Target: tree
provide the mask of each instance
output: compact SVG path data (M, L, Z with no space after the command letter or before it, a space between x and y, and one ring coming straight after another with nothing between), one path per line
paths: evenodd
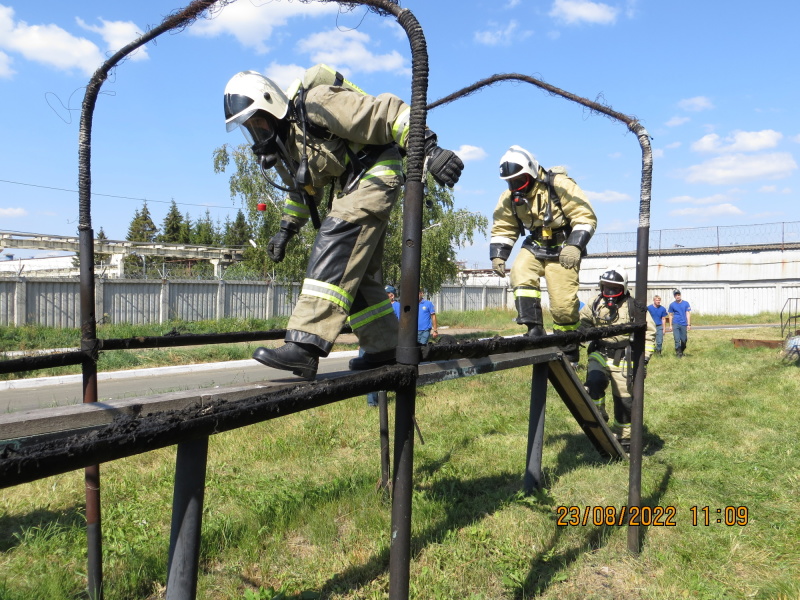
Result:
M214 170L218 173L224 172L233 164L235 171L229 178L231 198L239 199L247 213L248 221L254 232L257 248L244 252L244 259L249 267L265 276L287 281L302 281L316 232L309 223L289 244L284 262L276 264L266 256L266 246L269 239L279 228L283 205L276 197L281 194L266 182L248 146L243 144L235 147L224 145L214 151ZM437 184L428 175L426 202L423 218L423 239L421 269L421 287L431 292L437 292L443 283L453 279L457 273L456 249L472 242L476 231L484 231L488 226L488 219L482 215L462 209L454 209L453 192ZM382 269L385 282L400 283L400 260L402 249L402 195L392 211L387 230L387 238ZM324 218L328 206L327 197L318 202L320 217ZM266 203L266 211L257 211L257 203ZM280 184L278 176L272 171L267 175Z
M420 288L432 293L437 292L444 283L453 281L459 272L456 250L472 243L476 232L486 230L489 221L485 216L462 209L455 209L454 195L451 190L435 183L432 176L428 174L423 210L421 261L420 274ZM399 285L401 276L403 210L402 199L393 207L387 232L387 241L382 264L383 277L385 282Z
M236 247L248 245L251 237L251 231L244 214L240 208L234 221L226 220L223 237L223 245L226 247Z
M193 230L191 244L206 246L213 246L218 245L220 237L218 230L211 217L209 209L207 209L204 217L197 221Z
M248 226L254 234L252 238L256 243L256 247L245 248L243 259L250 271L259 274L262 278L270 280L274 279L287 282L302 281L316 232L310 224L302 229L289 243L287 247L286 258L280 263L274 263L267 255L266 250L269 239L278 231L283 209L283 193L266 183L248 145L234 146L224 145L214 151L214 172L223 173L233 164L235 171L229 176L230 198L240 200ZM327 201L323 199L318 205L321 218L326 214ZM266 210L260 211L256 208L259 203L266 203ZM275 182L281 181L273 170L270 175Z
M139 242L154 242L158 233L158 229L153 222L145 200L141 210L136 210L134 217L129 226L128 233L125 240Z
M169 210L163 221L161 229L161 233L158 237L158 241L169 243L181 243L181 238L184 227L184 220L183 216L178 209L177 205L173 199Z

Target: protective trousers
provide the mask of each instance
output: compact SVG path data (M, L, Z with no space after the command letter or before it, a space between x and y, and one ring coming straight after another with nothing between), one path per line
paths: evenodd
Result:
M602 352L594 351L588 357L586 386L590 397L598 404L604 399L607 386L610 380L614 405L614 418L616 423L622 425L628 425L631 421L632 398L629 390L628 383L629 364L623 356L617 364L612 357L606 357Z
M525 296L540 298L540 278L544 277L547 283L551 314L554 322L554 331L571 331L577 329L579 317L579 305L578 296L579 282L577 269L564 269L557 260L542 261L536 258L533 253L522 248L514 261L511 272L511 283L516 299Z
M315 345L325 356L329 353L347 318L365 353L374 354L394 349L397 344L398 322L379 276L389 216L401 190L402 179L399 175L362 180L356 190L334 201L332 209L324 220L314 243L301 293L287 327L286 341Z

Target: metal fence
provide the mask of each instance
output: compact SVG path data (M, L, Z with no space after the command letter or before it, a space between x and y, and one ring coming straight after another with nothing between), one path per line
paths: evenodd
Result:
M96 314L105 323L153 324L174 321L194 321L230 318L246 318L267 319L278 316L290 316L300 291L300 284L285 285L260 282L141 280L108 279L96 281ZM800 281L727 283L716 281L696 281L689 283L653 282L648 289L648 300L658 293L667 305L671 300L673 287L680 287L696 313L712 315L754 315L763 312L779 313L788 298L800 298ZM36 279L15 278L0 280L0 326L31 324L54 327L76 328L80 326L79 282L72 278ZM446 285L431 298L438 312L449 311L459 312L515 307L511 290L502 285ZM597 285L580 286L579 298L588 304L597 294ZM543 306L549 307L547 288L544 284L542 291Z
M800 221L734 226L717 226L694 228L650 230L649 237L649 252L658 252L686 248L718 248L772 244L781 246L800 243ZM626 232L622 233L600 233L593 236L587 248L588 254L628 253L636 251L637 232Z

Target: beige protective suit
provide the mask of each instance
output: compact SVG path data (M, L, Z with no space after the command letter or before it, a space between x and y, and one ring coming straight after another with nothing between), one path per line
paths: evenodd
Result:
M584 193L572 178L567 176L564 168L556 167L548 172L541 168L536 182L520 202L516 202L510 191L505 191L500 197L494 212L490 243L491 258L499 257L506 260L518 238L525 235L525 230L532 232L525 238L522 248L511 267L511 281L518 313L517 323L542 326L540 279L544 277L547 283L551 312L554 322L554 330L567 331L577 329L579 306L577 294L579 286L578 268L566 269L559 264L559 252L567 243L578 246L583 252L597 225L595 213ZM546 182L551 177L552 191Z
M305 105L310 125L306 132L306 145L312 184L306 190L320 203L325 185L334 181L338 190L350 185L348 194L334 198L332 208L322 223L314 244L300 296L287 327L286 341L314 345L327 355L347 318L365 353L376 354L394 349L397 343L398 323L379 276L387 225L392 208L399 196L405 180L400 152L406 141L410 107L394 95L384 94L374 97L341 87L322 85L306 90ZM299 227L305 224L310 215L308 207L297 194L289 194L282 219ZM299 124L291 123L286 146L292 159L299 163L303 150L303 133ZM292 179L279 164L277 170L289 187ZM352 156L364 167L363 172L354 172Z
M601 411L605 414L605 391L610 380L614 405L614 420L612 424L621 434L622 439L631 437L629 431L631 418L630 414L632 402L630 378L632 374L631 335L625 334L592 342L589 346L586 387L590 396ZM634 321L634 316L631 312L633 301L627 293L614 309L609 308L601 295L593 302L584 306L580 311L580 329L630 323ZM656 329L655 324L651 318L646 318L647 328L645 339L645 362L649 361L654 349Z

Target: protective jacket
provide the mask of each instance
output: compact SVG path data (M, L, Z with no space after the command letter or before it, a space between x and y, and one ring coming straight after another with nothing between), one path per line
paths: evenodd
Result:
M590 343L588 350L586 389L602 413L605 414L604 401L605 391L610 381L614 403L614 426L622 427L621 439L629 438L632 406L631 385L632 367L631 344L631 333L597 340ZM608 306L605 298L601 294L591 303L584 306L580 312L580 329L629 323L634 320L634 302L628 293L623 298L613 307ZM651 318L646 318L647 328L645 339L645 362L648 361L654 349L655 333L655 325Z
M318 202L323 198L325 186L333 182L340 189L353 190L363 181L375 178L384 179L403 178L401 151L405 146L409 125L410 107L393 94L384 94L374 97L341 87L324 85L305 90L304 101L308 122L305 134L305 144L312 184L304 190ZM284 208L283 220L299 229L309 218L309 208L298 193L290 193ZM285 143L290 156L297 166L303 155L303 129L301 123L291 122ZM279 162L276 169L288 187L293 186L293 178Z
M566 244L578 246L584 254L597 225L595 213L584 193L572 178L568 177L563 167L556 167L547 172L540 167L539 175L530 190L518 199L508 190L501 195L494 212L490 243L490 258L498 257L507 260L516 241L526 230L530 232L523 243L523 248L531 252L540 260L557 260L561 248Z

